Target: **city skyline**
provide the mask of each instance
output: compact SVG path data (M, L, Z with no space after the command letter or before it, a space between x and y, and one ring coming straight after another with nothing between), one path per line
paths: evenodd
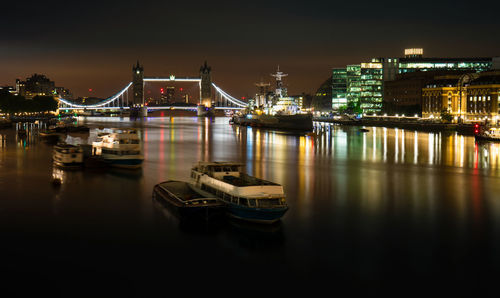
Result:
M332 74L330 69L369 60L374 57L402 57L404 49L410 47L424 47L424 57L492 57L500 55L500 41L493 38L500 22L494 15L494 9L480 10L482 1L476 2L475 7L466 7L464 3L451 2L437 3L422 1L410 11L400 7L394 0L383 5L366 3L350 4L312 2L304 3L293 1L281 4L259 2L243 3L220 1L208 3L195 1L191 7L178 3L156 4L152 2L115 4L109 3L64 4L57 0L42 4L28 1L21 4L6 4L5 11L10 11L0 22L5 30L0 42L0 85L13 85L16 78L25 78L35 73L43 73L59 85L68 88L77 96L107 97L113 94L131 80L131 67L138 59L145 68L145 76L197 76L200 65L206 60L211 67L213 80L235 97L254 96L256 89L253 84L261 80L273 83L271 75L278 66L289 75L285 81L291 93L312 93ZM469 18L476 13L480 18ZM87 94L90 88L94 94Z

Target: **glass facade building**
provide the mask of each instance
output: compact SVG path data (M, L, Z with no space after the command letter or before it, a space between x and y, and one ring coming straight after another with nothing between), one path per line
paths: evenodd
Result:
M363 113L377 113L381 112L382 108L383 92L383 65L379 59L372 59L372 62L368 63L360 63L360 107L363 111Z
M346 68L333 68L332 71L332 109L335 110L339 109L339 108L347 105L347 100L346 96L347 90L347 72Z
M355 64L353 65L347 65L346 70L347 93L346 96L348 103L353 103L356 105L359 103L361 90L361 82L360 84L361 76L361 64Z

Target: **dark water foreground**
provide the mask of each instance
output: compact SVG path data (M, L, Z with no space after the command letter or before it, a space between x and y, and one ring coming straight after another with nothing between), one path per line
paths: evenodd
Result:
M5 297L51 295L55 297L190 297L214 294L225 297L276 297L297 294L309 297L371 295L400 296L497 296L497 282L500 271L500 143L475 143L473 137L369 127L370 132L362 133L357 127L321 126L314 137L230 126L227 118L201 119L194 117L172 118L153 118L141 123L107 118L86 120L93 127L133 126L140 128L144 142L145 162L141 171L98 170L62 171L51 166L51 146L41 142L35 135L20 140L13 130L0 130L0 269L4 277L0 281ZM284 186L290 209L279 224L270 226L251 225L236 221L226 221L203 225L194 225L181 221L152 205L151 190L156 183L169 179L188 179L191 165L199 160L243 161L250 174L280 183ZM58 176L63 182L60 188L54 188L49 181ZM73 136L70 141L86 141L85 136Z

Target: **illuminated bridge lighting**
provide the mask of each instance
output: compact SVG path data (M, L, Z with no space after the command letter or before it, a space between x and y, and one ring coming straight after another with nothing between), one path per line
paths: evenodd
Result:
M66 99L62 98L58 99L60 100L61 108L66 109L108 109L129 108L125 106L119 107L120 103L119 98L131 87L133 83L131 81L127 86L114 95L106 99L101 102L96 104L88 105L76 104ZM215 89L217 93L221 95L225 99L233 104L238 107L218 107L221 109L241 109L247 107L247 103L236 98L230 95L213 83L211 84ZM195 82L201 84L201 79L197 78L175 78L173 75L169 78L144 78L144 81L149 82L163 82L167 81L190 82ZM171 108L169 107L157 107L160 108ZM116 106L111 106L112 103Z
M61 98L59 100L70 107L77 108L95 108L102 107L106 105L111 103L120 97L126 91L132 86L132 82L130 82L126 87L119 92L113 96L106 99L102 102L97 104L91 105L81 105L75 104L65 99Z
M215 83L212 83L212 85L216 90L218 92L226 99L232 103L238 106L242 107L246 107L248 104L231 96L217 86L216 87Z
M201 82L201 79L199 78L184 78L170 77L168 78L144 78L143 81L146 82L165 82L169 81L184 82Z

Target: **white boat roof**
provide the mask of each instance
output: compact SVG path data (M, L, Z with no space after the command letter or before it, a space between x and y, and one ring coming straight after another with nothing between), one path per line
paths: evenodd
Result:
M231 165L240 166L244 166L244 163L238 162L206 162L202 161L200 162L199 162L195 165L204 166L226 166Z

